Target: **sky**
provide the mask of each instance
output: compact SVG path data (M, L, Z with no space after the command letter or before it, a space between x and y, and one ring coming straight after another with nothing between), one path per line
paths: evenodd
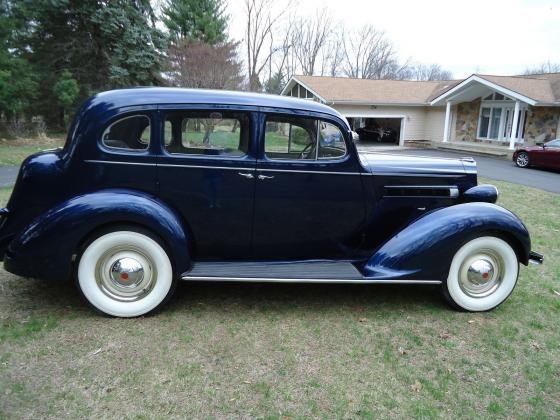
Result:
M454 77L462 78L474 73L506 75L519 74L529 67L535 67L545 62L560 63L560 0L465 0L459 1L415 0L292 0L291 10L297 15L312 16L324 8L348 31L368 23L384 32L395 48L402 61L410 60L428 64L435 63L452 72ZM237 40L243 40L245 20L244 0L228 0L228 11L230 18L230 35ZM278 10L286 7L288 0L275 0L274 5Z

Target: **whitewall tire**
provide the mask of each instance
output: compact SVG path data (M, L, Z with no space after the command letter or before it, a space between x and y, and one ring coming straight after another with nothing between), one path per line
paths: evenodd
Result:
M451 304L462 310L477 312L490 310L496 307L506 300L513 290L517 282L519 268L519 264L516 253L507 242L499 238L491 236L485 236L473 239L466 243L457 251L452 260L447 280L444 285L444 294Z
M98 310L106 314L119 317L134 317L146 314L155 309L170 296L174 288L174 278L171 262L164 248L153 238L146 233L130 230L119 230L103 234L88 244L81 255L77 269L77 281L82 293L89 303Z

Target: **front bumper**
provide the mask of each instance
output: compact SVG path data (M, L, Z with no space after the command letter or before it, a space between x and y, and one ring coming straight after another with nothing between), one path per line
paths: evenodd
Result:
M539 264L539 265L543 263L544 257L542 254L532 251L530 251L529 256L529 263L534 264Z

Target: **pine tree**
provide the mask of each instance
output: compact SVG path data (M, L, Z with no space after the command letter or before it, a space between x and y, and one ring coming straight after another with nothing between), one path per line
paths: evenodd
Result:
M169 32L171 40L175 43L182 39L194 40L213 45L227 41L227 29L228 17L225 13L225 8L223 0L167 0L162 12L162 20Z

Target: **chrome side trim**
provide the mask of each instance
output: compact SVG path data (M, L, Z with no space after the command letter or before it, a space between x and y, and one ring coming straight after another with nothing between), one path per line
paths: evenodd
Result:
M457 189L457 187L456 186L444 185L386 185L385 188L405 188L426 189L430 189L434 188L441 189Z
M384 176L388 176L411 177L432 177L451 178L455 178L459 176L466 176L466 173L443 174L435 173L420 173L422 172L414 173L388 172L376 172L374 168L374 173L365 174L363 175Z
M459 196L459 191L458 187L454 186L449 188L450 194L450 198L458 198Z
M166 167L180 167L184 168L205 169L215 169L226 170L247 171L253 171L256 169L253 167L249 167L221 166L199 165L172 164L158 163L157 166Z
M280 283L313 283L336 284L441 284L441 280L377 280L365 278L361 279L310 279L288 278L245 277L225 277L203 276L194 276L184 275L181 279L185 281L227 282L247 282Z
M84 162L89 163L94 163L115 164L130 165L147 166L156 166L156 163L142 162L131 162L119 161L99 160L84 160Z
M387 185L383 188L390 189L416 189L423 190L436 189L449 190L449 196L445 196L427 195L425 197L440 198L442 197L447 198L459 198L459 190L457 186L443 185ZM405 195L391 196L391 195L387 197L396 198L403 198L420 197L424 197L423 195Z
M257 172L276 172L283 173L281 172L292 173L306 173L319 174L342 175L370 175L369 173L351 172L324 171L314 170L303 170L281 169L257 168Z

